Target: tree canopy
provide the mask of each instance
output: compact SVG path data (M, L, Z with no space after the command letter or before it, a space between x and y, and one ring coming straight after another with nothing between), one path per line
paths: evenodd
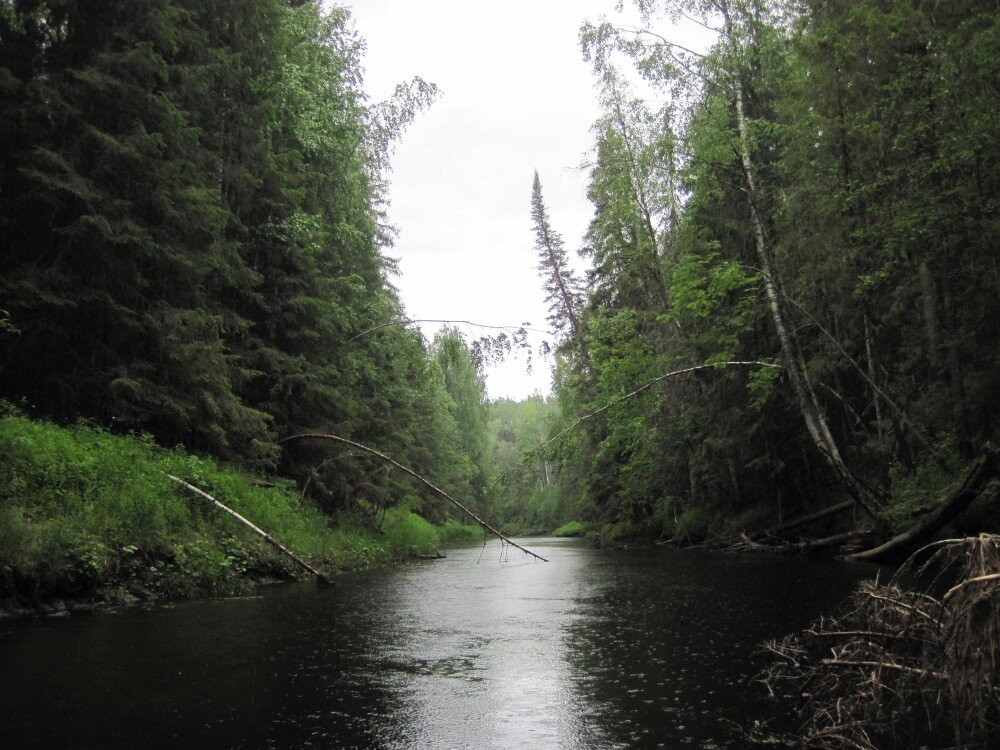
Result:
M580 483L576 515L654 534L696 535L762 523L847 493L880 518L905 511L921 485L927 493L953 478L979 445L997 438L998 366L997 184L998 20L993 3L716 1L637 2L646 26L636 29L586 23L581 33L583 51L598 76L603 109L590 166L593 218L580 250L593 262L579 323L586 339L566 342L569 359L588 353L589 371L557 376L558 399L565 409L552 431L573 449L553 448L563 480ZM703 50L676 36L676 24L693 24L711 38ZM725 361L761 361L762 366L697 369L682 377L658 379L672 371ZM630 89L630 66L655 90L655 103ZM577 436L562 432L582 416ZM621 396L657 380L628 399Z

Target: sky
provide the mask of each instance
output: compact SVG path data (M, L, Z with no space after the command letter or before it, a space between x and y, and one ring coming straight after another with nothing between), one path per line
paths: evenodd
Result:
M373 102L388 98L397 83L419 76L441 88L441 98L411 125L396 149L391 177L389 219L400 230L392 255L400 259L400 276L394 280L410 319L453 319L495 325L546 327L546 310L532 234L530 199L533 172L538 170L550 219L572 253L579 249L591 212L586 195L587 171L580 169L593 143L591 127L599 115L592 71L581 55L577 34L584 19L615 18L615 0L509 0L503 3L477 3L466 0L360 0L350 3L358 33L367 41L365 90ZM529 376L523 358L486 371L488 397L520 398L551 391L551 363L537 360ZM462 325L468 339L492 332ZM431 339L440 324L423 324L424 335Z

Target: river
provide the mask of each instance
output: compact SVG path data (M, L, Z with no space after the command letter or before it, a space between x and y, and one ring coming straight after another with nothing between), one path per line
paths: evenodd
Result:
M312 583L272 586L256 597L183 602L0 626L0 746L7 748L215 748L236 750L302 748L701 748L740 747L732 724L749 722L763 708L747 684L761 663L752 653L757 642L800 628L831 609L872 569L859 565L771 556L727 556L686 550L594 550L579 540L518 540L552 561L534 562L512 549L504 555L496 542L451 548L446 559L340 576L334 588L316 588Z

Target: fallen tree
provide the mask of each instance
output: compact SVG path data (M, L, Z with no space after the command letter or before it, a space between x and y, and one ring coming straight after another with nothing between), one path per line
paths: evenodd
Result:
M753 540L768 536L772 536L824 519L855 507L855 501L851 499L834 505L804 516L799 517L770 528L758 531L747 535Z
M920 545L928 542L987 488L1000 483L1000 460L992 446L986 445L982 454L972 465L959 485L946 496L921 513L924 519L903 532L874 547L845 555L845 559L870 562L885 562L899 559ZM730 552L767 552L783 554L807 553L844 547L853 548L875 536L875 532L864 528L857 528L819 538L807 538L794 541L782 537L783 533L836 515L855 506L854 500L848 500L770 528L748 534L743 533L706 540L705 544L712 548ZM678 543L675 539L660 543Z
M298 555L244 517L199 488L173 475L167 474L168 478L179 485L190 494L204 501L232 517L241 524L263 539L280 552L288 557L301 567L316 577L317 581L326 585L332 585L333 581L311 565Z
M372 455L414 478L437 495L445 499L457 507L481 526L488 532L496 536L503 542L542 562L548 562L548 560L518 544L471 511L471 510L444 491L416 472L386 455L361 443L335 435L318 433L304 433L290 436L277 441L279 444L301 440L319 440L339 443L347 445Z
M962 483L938 503L922 522L916 524L906 531L896 536L877 547L850 555L847 559L875 562L897 559L927 541L962 511L985 489L1000 480L1000 466L996 452L991 445L987 445L982 454L973 464Z

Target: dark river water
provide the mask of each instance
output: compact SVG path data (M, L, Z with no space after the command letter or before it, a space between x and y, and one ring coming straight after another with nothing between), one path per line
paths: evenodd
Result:
M740 747L733 724L746 724L766 709L746 685L761 663L751 653L758 642L802 627L833 608L872 569L840 563L768 556L726 556L679 550L598 551L577 540L531 539L523 542L552 562L533 562L514 551L503 560L496 543L451 549L447 559L343 576L332 589L300 584L271 587L258 597L181 603L8 625L0 627L0 748L513 748Z

